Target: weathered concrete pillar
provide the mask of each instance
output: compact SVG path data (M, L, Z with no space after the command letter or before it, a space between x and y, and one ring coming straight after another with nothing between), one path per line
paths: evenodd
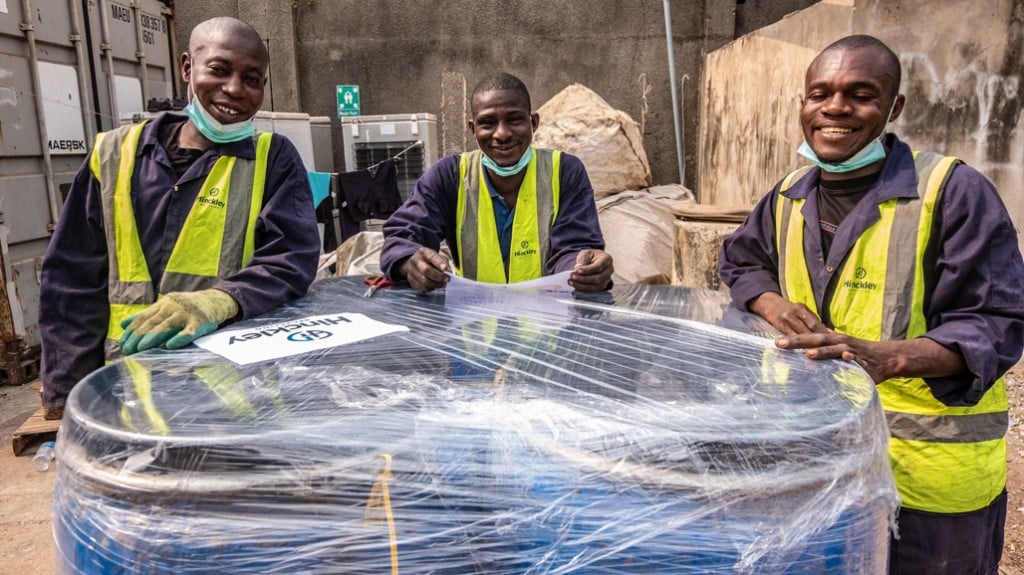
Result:
M719 290L728 290L720 281L717 271L718 254L723 241L739 225L734 223L701 222L693 221L675 220L675 244L673 252L672 273L672 285Z
M722 285L717 272L718 256L724 239L742 223L750 212L750 208L743 206L715 206L700 204L679 203L673 206L672 211L678 218L675 222L675 239L673 253L673 285L720 290L727 290L726 286Z

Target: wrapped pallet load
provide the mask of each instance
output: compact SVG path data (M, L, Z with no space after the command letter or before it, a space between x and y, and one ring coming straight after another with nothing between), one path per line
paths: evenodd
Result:
M594 91L578 83L565 88L539 108L540 124L534 138L535 146L556 148L578 156L585 165L593 187L607 252L615 259L615 283L670 284L672 274L673 218L669 208L679 201L693 201L692 192L679 184L651 187L652 176L639 126L628 114L611 106Z
M644 188L651 185L652 177L639 126L628 114L612 107L595 92L580 84L573 84L562 90L538 109L540 124L534 135L533 144L538 147L554 148L578 156L585 165L597 199L626 190Z
M671 209L675 204L693 201L692 192L677 183L638 190L630 190L600 199L597 203L600 224L606 243L606 251L614 257L615 272L613 277L614 283L672 284L672 271L675 219Z
M173 352L153 350L112 363L84 379L71 393L57 444L58 474L53 506L59 573L102 574L157 573L515 574L634 573L652 574L866 575L884 572L890 521L898 502L888 464L886 426L874 384L855 363L815 361L775 348L760 319L730 307L724 293L667 286L617 285L612 292L582 296L511 290L459 295L452 287L426 295L393 286L364 299L362 277L331 277L316 281L308 297L210 336L224 345L263 344L264 354L242 358L208 344ZM370 319L392 327L375 337L338 346L346 325L368 326Z

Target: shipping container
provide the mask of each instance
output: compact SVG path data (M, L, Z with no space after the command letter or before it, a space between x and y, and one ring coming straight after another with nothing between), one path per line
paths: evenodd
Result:
M0 295L0 383L19 384L31 379L37 369L39 338L38 322L40 269L44 252L73 178L85 158L97 132L117 127L120 115L144 112L150 99L172 99L183 95L177 73L173 10L158 0L0 0L0 244L2 261Z

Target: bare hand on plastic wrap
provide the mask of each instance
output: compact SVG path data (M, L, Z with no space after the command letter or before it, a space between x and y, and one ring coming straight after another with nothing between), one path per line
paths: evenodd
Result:
M805 350L805 355L811 359L840 359L844 361L855 361L864 368L877 384L893 374L890 364L893 357L879 352L878 343L859 339L831 330L821 322L817 315L804 305L791 302L775 292L765 292L751 302L750 309L765 319L785 335L774 342L780 349Z
M791 302L775 292L765 292L753 300L749 306L750 310L763 318L784 335L792 335L810 333L827 333L831 331L822 323L817 315L804 305Z
M607 288L614 270L612 257L604 251L595 249L585 249L578 253L575 267L569 278L569 283L574 289L585 292L594 292L603 290Z
M398 271L409 283L413 288L422 292L428 292L443 287L448 283L449 279L445 272L450 270L448 260L435 251L425 247L420 247L415 253L400 264Z
M775 344L782 349L804 349L807 357L813 359L838 359L859 364L871 377L876 384L895 377L944 377L964 373L967 369L965 361L960 352L946 347L926 337L903 340L870 341L829 330L827 333L805 334L780 337Z
M831 330L819 333L789 335L777 339L775 343L781 349L803 349L808 358L817 360L836 359L859 364L871 377L876 384L897 375L899 368L899 358L885 345L892 342L876 342L857 338Z
M866 371L876 384L894 377L935 377L952 375L963 372L965 364L961 354L925 337L895 341L874 341L857 338L831 329L824 325L816 315L804 305L791 303L775 292L766 292L751 302L750 309L767 320L784 335L774 342L780 349L803 350L808 358L818 360L837 359L858 364Z

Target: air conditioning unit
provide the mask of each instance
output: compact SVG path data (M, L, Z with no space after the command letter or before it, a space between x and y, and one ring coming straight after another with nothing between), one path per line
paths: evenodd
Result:
M428 167L438 159L437 119L435 115L426 113L409 114L352 116L341 118L344 153L345 171L355 171L367 168L400 154L396 163L399 192L404 201L408 198L416 182Z
M298 152L306 170L315 170L314 149L310 116L306 113L286 112L274 112L259 110L253 119L254 128L258 131L276 133L286 136L292 143Z

